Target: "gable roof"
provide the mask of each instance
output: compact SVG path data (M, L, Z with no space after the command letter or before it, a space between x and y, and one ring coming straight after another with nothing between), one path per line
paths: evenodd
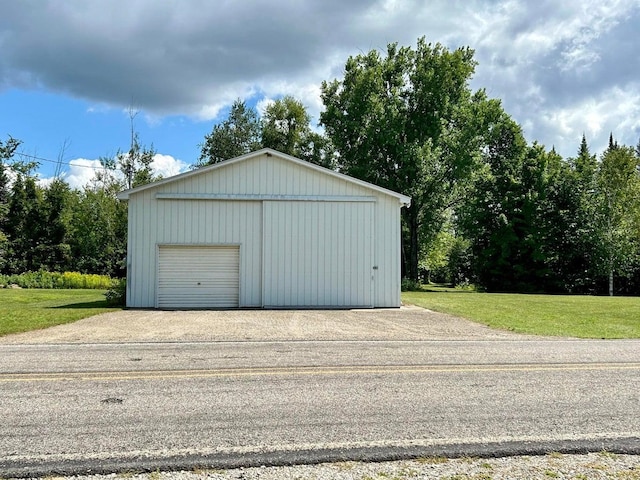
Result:
M249 160L262 155L273 156L336 178L347 181L366 188L397 198L403 206L409 206L411 203L411 198L402 194L383 188L365 181L354 178L297 158L269 148L264 148L259 150L215 164L193 170L134 188L123 191L117 194L118 199L126 201L132 195L142 191L191 177L192 176L199 175L237 163Z

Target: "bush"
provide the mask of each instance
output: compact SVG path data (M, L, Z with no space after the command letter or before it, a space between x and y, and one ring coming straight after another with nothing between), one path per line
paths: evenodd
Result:
M407 278L403 278L401 282L401 290L404 291L420 291L421 289L421 284L418 282Z
M107 289L112 287L113 281L109 276L92 274L83 274L76 272L49 272L44 270L40 270L36 272L28 272L16 275L0 275L0 285L8 286L14 284L22 288L59 289Z
M106 298L107 304L110 306L126 306L126 279L113 279L111 288L104 294Z

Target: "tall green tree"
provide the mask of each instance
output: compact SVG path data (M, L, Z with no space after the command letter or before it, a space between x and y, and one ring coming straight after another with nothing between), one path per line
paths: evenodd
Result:
M43 212L46 218L42 243L42 267L50 271L64 271L70 269L71 259L71 248L69 242L69 207L73 193L66 182L61 179L57 178L44 190L43 201Z
M633 148L614 143L614 147L607 150L603 155L597 172L595 197L597 202L595 214L600 248L598 262L601 272L606 274L609 280L608 295L614 295L614 275L629 275L631 265L637 264L640 253L640 159Z
M154 159L156 152L153 145L149 148L140 144L138 133L135 131L132 135L132 142L128 152L118 152L114 160L114 165L124 176L126 188L134 188L141 185L147 184L159 179L154 173L151 165Z
M10 199L4 224L4 229L7 240L4 267L4 273L20 273L24 267L22 263L23 255L22 236L27 207L26 206L26 197L24 185L23 176L18 174L12 184L11 188Z
M557 253L553 268L558 277L560 290L572 293L595 293L597 274L595 260L597 234L594 221L595 215L594 193L596 189L595 181L598 164L596 155L591 154L585 135L583 135L576 157L569 159L561 164L561 172L550 194L554 204L552 225L554 230L552 237L554 249Z
M23 249L22 254L24 267L23 271L36 271L43 267L43 243L46 232L46 216L44 210L43 197L41 188L37 185L35 179L30 176L25 179L25 196L26 206L25 217L21 237Z
M262 118L262 128L261 137L263 146L269 148L294 156L299 156L301 148L306 142L307 138L310 133L310 117L303 103L291 96L285 96L276 100L265 108Z
M471 245L475 278L479 285L490 291L546 291L559 289L558 278L554 269L560 255L556 242L556 235L559 229L554 194L555 189L562 172L562 159L552 150L548 153L542 145L534 144L528 147L519 125L504 113L501 120L495 123L488 137L488 143L483 155L486 166L484 173L476 179L475 185L467 200L458 210L460 224Z
M252 108L248 107L244 101L237 99L231 107L228 117L222 122L214 126L212 132L206 135L204 143L200 145L201 151L197 166L203 166L216 163L249 153L262 147L261 138L261 127L257 112Z
M130 127L130 146L128 151L124 152L119 150L114 159L101 159L103 165L106 169L115 170L119 170L124 179L124 186L129 189L152 182L160 178L153 175L152 163L156 152L152 144L150 148L141 145L138 134L135 129L135 118L139 112L131 108L129 109Z
M69 245L71 253L73 270L85 273L94 273L105 274L121 278L126 275L127 214L127 205L117 199L115 195L119 189L116 185L106 186L100 184L86 187L83 191L71 197L69 208Z
M41 261L41 250L40 245L42 240L45 221L43 213L42 194L33 177L29 176L25 177L19 172L12 186L10 203L6 221L6 230L9 243L7 264L6 268L9 273L20 273L39 269Z
M6 229L7 216L9 211L9 207L11 195L11 189L9 181L8 171L10 167L9 163L13 157L17 149L22 142L9 136L9 138L5 141L0 140L0 272L4 271L8 258L9 240Z
M486 125L484 109L497 107L499 103L488 101L483 91L472 94L468 84L476 65L471 48L461 48L451 51L439 44L433 45L420 38L415 49L390 44L384 56L375 50L347 59L343 79L322 83L322 98L325 108L320 117L321 124L338 152L338 168L344 173L411 196L413 204L401 212L408 236L404 242L405 257L404 275L417 281L420 244L427 243L436 236L446 217L445 212L462 198L465 180L470 177L478 160L483 130Z
M0 140L0 232L2 228L2 222L7 212L10 194L10 188L8 170L10 167L9 162L13 157L17 149L22 142L9 136L9 138L5 141Z
M261 120L261 132L262 146L273 149L331 169L335 168L336 152L331 141L325 136L311 129L311 118L302 102L291 96L284 96L266 107Z

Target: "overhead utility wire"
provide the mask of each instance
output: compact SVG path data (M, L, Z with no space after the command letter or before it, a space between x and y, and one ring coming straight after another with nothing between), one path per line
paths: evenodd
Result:
M100 169L104 169L107 168L101 165L97 166L77 164L71 164L70 162L66 162L57 160L53 160L21 152L17 152L16 155L28 158L35 160L48 162L53 163L66 165L76 167L86 168L90 168L95 170Z

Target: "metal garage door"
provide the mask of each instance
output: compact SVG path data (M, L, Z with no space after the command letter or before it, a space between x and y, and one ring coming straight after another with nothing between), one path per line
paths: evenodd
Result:
M263 302L265 307L369 307L373 305L372 297L374 266L373 261L373 203L325 202L265 202L264 213L264 293Z
M159 246L158 263L157 308L216 308L239 307L239 246Z

